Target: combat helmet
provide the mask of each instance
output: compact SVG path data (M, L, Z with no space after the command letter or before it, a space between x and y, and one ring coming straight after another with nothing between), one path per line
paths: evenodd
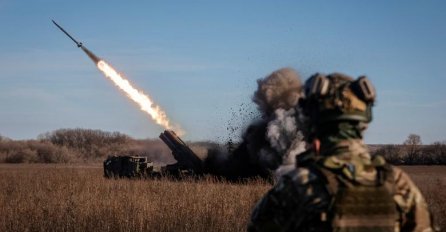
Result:
M326 124L338 121L353 121L365 123L369 123L372 119L372 107L375 101L376 95L375 89L369 80L365 76L361 76L356 80L346 75L338 73L334 73L327 75L316 73L307 80L304 87L305 97L300 103L304 114L307 118L312 126L313 130Z

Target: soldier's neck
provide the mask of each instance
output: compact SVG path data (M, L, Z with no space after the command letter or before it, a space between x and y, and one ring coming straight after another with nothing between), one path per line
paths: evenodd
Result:
M326 125L320 132L318 137L320 141L320 155L335 155L340 152L344 152L348 150L352 149L352 144L362 144L362 134L358 126L349 122L341 122L339 123Z

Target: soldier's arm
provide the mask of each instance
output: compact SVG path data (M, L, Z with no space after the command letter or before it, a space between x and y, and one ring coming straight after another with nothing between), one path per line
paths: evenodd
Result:
M271 191L266 194L256 205L252 213L251 219L248 225L248 232L265 231L279 231L279 226L275 219L276 216L274 212L278 205L276 201L276 197L274 195Z
M315 189L312 183L316 180L316 176L310 173L308 169L304 168L298 168L285 175L283 175L279 181L261 200L256 206L252 214L251 220L248 226L248 231L291 231L299 230L313 214L309 213L312 209L319 207L323 204L318 196L319 189Z
M427 204L423 196L417 186L413 182L407 174L399 168L395 167L393 169L396 189L395 200L397 203L402 214L402 226L401 224L402 231L422 231L424 232L433 231L432 226L431 216L429 212Z
M248 226L248 231L283 231L283 224L287 216L287 212L289 208L293 208L291 199L293 194L295 191L291 188L292 184L289 176L283 176L279 181L257 204L254 209L252 213L251 220Z

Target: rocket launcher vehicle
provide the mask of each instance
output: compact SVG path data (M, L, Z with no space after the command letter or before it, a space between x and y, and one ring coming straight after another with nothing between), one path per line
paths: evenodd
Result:
M186 144L181 138L177 136L175 132L171 130L166 130L160 134L159 138L167 145L172 152L172 154L178 162L176 164L180 170L187 170L192 172L196 174L203 174L203 164L201 160Z
M174 131L170 130L166 130L158 136L169 148L172 152L172 154L177 161L177 163L161 167L161 174L175 174L185 171L192 174L203 174L204 169L202 160L176 135ZM125 176L130 177L137 175L145 175L141 173L155 174L154 165L141 157L123 156L109 156L104 163L104 172L106 177L118 176L121 177ZM77 47L82 49L107 77L109 77L107 73L101 69L100 61L104 64L102 60L90 51L80 42L79 42L53 20L51 21L67 36L75 43ZM115 74L114 78L111 78L116 84L128 94L131 92L138 92L132 86L128 86L129 84L122 86L116 83L115 78L122 82L126 80L121 77L115 70L110 70ZM167 119L161 118L167 121L162 124L166 128L170 128L169 122ZM141 95L142 94L135 96L136 99L149 98L145 95ZM166 115L162 111L157 114L160 115ZM137 101L132 98L135 101L140 105L144 103ZM151 105L150 99L147 99Z

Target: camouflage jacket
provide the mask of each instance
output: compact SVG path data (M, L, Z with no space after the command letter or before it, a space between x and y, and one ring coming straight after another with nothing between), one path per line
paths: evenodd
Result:
M273 188L258 202L253 211L247 231L331 231L330 222L321 223L321 218L326 216L322 213L328 209L332 201L332 197L326 183L314 169L309 167L307 163L318 162L324 166L341 171L343 175L358 178L375 178L376 173L368 173L367 166L375 162L386 162L382 159L372 159L361 141L346 141L342 146L326 151L334 155L328 156L321 151L321 159L317 160L312 152L308 151L298 157L297 168L283 176ZM395 202L399 217L395 224L395 231L432 231L430 215L425 200L417 187L405 172L398 168L388 165L391 169L395 190L393 198ZM355 167L353 168L341 168L343 167Z

